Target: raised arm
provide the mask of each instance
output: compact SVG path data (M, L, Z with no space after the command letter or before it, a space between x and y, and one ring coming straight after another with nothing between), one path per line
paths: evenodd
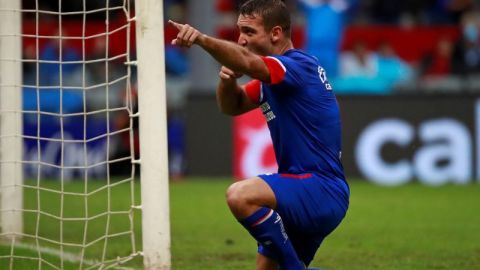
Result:
M211 37L200 32L198 30L187 24L180 24L169 20L169 24L170 24L177 28L179 32L176 39L172 40L172 45L190 48L194 43L200 46L222 65L237 73L245 74L253 78L266 82L270 81L270 72L267 66L260 56L255 54L235 43Z
M236 73L224 66L223 65L219 73L220 80L219 84L217 88L217 103L221 112L233 116L237 115L242 114L255 108L259 105L250 100L243 86L238 85L237 78L242 75Z

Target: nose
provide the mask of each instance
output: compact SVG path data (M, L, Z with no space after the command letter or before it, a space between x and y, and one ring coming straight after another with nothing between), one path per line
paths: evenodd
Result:
M247 45L247 41L243 35L241 34L240 34L237 42L238 44L244 47Z

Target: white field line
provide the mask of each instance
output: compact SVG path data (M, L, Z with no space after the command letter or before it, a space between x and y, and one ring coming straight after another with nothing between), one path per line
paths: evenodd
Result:
M78 255L73 253L65 252L65 251L62 253L60 250L52 248L46 247L41 247L39 248L35 245L32 244L18 243L19 242L15 243L15 247L17 247L30 250L32 251L36 251L40 250L40 252L46 254L58 257L60 257L63 255L64 260L73 263L78 263L82 261L82 257ZM94 265L99 263L99 261L93 260L83 259L83 264L90 266ZM131 270L134 268L118 266L114 266L113 269L122 270Z
M32 244L18 243L19 242L15 243L15 247L26 249L33 251L39 251L42 253L58 257L63 257L64 260L70 262L74 263L78 263L82 261L82 257L76 254L58 250L53 248L45 247L38 247ZM91 260L85 259L83 259L83 263L87 265L93 265L99 262Z

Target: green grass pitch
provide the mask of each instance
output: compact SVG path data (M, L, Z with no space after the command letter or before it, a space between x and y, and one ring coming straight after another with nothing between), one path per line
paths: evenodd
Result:
M351 206L346 218L337 230L325 240L311 265L328 270L403 269L407 270L444 269L480 269L480 185L426 187L419 184L411 184L399 187L379 187L363 181L351 180ZM174 270L199 270L254 269L256 244L231 215L224 201L224 192L231 182L227 179L208 179L191 178L179 183L172 183L170 191L171 206L172 260ZM112 210L128 207L131 196L128 185L121 185L111 190L112 201L110 206ZM118 241L109 242L108 256L127 255L131 247L131 237L121 237ZM88 202L89 216L106 210L107 191L92 196ZM64 226L64 240L81 243L85 227L71 224ZM85 215L85 201L65 198L65 213L73 215ZM44 236L54 239L59 239L59 224L43 217L40 227ZM40 193L41 208L52 213L60 211L58 204L60 197ZM93 239L105 233L106 218L89 222L88 231ZM129 219L124 217L111 217L112 232L128 229ZM15 259L13 269L39 269L38 261ZM87 258L94 260L102 257L103 242L86 250ZM38 202L37 193L31 190L25 190L25 206L34 207ZM25 216L25 232L34 232L36 225L35 215L29 214ZM135 223L137 248L141 250L140 223L140 213L135 213ZM65 189L80 192L84 187L81 181L66 184ZM125 265L132 269L141 269L141 258L137 258ZM38 253L17 247L15 254L34 256ZM9 246L0 245L0 257L12 253ZM43 257L54 264L60 263L54 254L44 254ZM9 269L10 259L0 259L0 269ZM80 269L77 263L65 262L64 269ZM93 182L88 186L93 189L102 186L102 182ZM139 186L135 186L135 200L139 200ZM59 187L55 182L47 183L50 187ZM43 264L42 269L56 269Z

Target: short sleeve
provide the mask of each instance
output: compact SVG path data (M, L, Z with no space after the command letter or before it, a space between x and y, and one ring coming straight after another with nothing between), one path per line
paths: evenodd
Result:
M302 71L300 65L290 58L285 56L270 56L266 57L262 57L262 59L265 63L270 73L270 81L269 83L274 85L276 84L285 83L289 85L300 85L302 80L301 77Z
M248 97L253 103L258 104L260 103L262 97L261 96L261 82L258 80L252 80L244 85L243 87Z

